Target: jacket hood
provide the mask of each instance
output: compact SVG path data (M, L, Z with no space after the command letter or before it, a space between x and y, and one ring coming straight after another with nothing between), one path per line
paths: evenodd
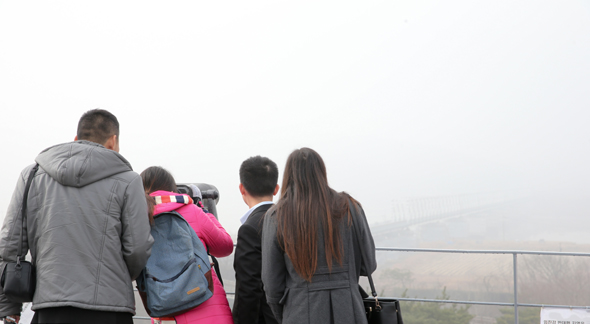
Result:
M193 202L189 195L159 190L149 194L150 196L155 198L156 202L154 209L154 215L161 214L159 213L174 211L184 206L192 204Z
M101 145L93 142L80 140L50 147L41 152L35 160L46 173L62 185L73 187L82 187L122 172L132 171L131 165L123 156L116 152L108 149Z

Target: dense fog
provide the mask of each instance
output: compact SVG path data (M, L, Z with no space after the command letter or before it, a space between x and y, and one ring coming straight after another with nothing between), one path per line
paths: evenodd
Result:
M362 203L379 246L517 250L587 251L590 204L590 147L588 128L590 117L590 8L589 2L512 1L488 2L455 1L289 2L117 2L0 2L0 131L5 142L0 175L0 218L3 218L20 171L44 148L74 139L78 118L88 109L101 108L113 112L121 122L120 150L137 172L155 164L170 169L178 182L205 182L220 189L219 219L233 237L238 230L240 216L248 209L240 196L238 170L243 159L260 154L277 162L281 174L288 154L298 147L311 147L321 154L326 164L331 187L349 193ZM397 295L406 287L411 296L434 297L447 286L453 298L509 298L512 266L510 256L485 269L466 269L466 275L447 276L424 272L425 263L412 254L379 252L379 278L388 294ZM488 287L489 296L456 292L471 283L482 292ZM588 304L587 296L566 301L573 304ZM449 260L437 269L464 261ZM573 260L570 268L587 267ZM531 259L522 265L545 262ZM552 298L535 302L555 303Z

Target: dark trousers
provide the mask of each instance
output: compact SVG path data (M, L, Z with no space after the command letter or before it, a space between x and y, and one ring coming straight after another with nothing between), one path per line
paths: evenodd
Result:
M66 324L102 324L106 323L119 324L133 324L132 313L120 312L111 312L90 310L73 307L57 307L53 308L46 308L37 310L31 322L33 324L57 323Z

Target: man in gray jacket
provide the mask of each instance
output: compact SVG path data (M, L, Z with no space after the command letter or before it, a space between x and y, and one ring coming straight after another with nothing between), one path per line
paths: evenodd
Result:
M132 282L139 274L147 262L153 242L150 232L146 200L141 179L124 157L119 154L119 124L115 116L104 110L96 109L87 112L81 117L74 142L56 145L41 152L35 160L39 167L32 181L29 192L23 244L24 250L30 249L32 261L35 265L37 282L32 309L36 312L32 323L132 323L135 306ZM34 165L23 170L19 178L8 209L0 235L0 271L4 268L5 262L16 260L21 222L21 210L25 184ZM9 301L0 289L0 317L20 314L22 304Z

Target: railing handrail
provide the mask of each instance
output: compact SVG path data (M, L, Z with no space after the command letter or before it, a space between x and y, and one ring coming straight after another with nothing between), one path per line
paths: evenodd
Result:
M445 253L457 253L480 254L509 254L513 256L513 277L514 303L481 302L452 300L429 299L407 298L395 298L399 300L418 302L434 302L443 303L466 304L488 305L501 306L510 306L514 307L515 324L519 324L518 311L518 306L531 307L545 307L586 309L590 309L588 306L554 305L518 303L517 269L517 255L545 255L568 256L575 256L590 257L590 253L564 252L542 251L505 250L471 250L449 249L410 248L376 247L376 251L418 252Z
M542 251L511 250L473 250L451 249L442 249L420 248L406 248L384 247L376 247L376 251L387 251L410 252L424 252L447 253L461 253L484 254L512 254L535 255L547 255L570 256L581 256L590 257L590 253L566 252Z
M514 303L489 302L481 301L447 300L449 299L430 299L410 298L394 297L400 301L423 302L448 303L459 304L487 305L496 306L505 306L514 307L515 311L515 324L519 324L518 317L518 306L529 307L549 307L560 308L583 309L590 309L590 306L560 305L537 304L521 303L518 302L517 280L517 255L542 255L569 256L590 257L590 253L566 252L542 251L510 250L475 250L453 249L414 248L378 247L376 247L376 251L397 252L414 252L437 253L456 253L479 254L505 254L513 256L513 274L514 296ZM135 319L146 320L150 319L149 317L139 316L134 316ZM234 292L225 292L229 295L234 295Z

